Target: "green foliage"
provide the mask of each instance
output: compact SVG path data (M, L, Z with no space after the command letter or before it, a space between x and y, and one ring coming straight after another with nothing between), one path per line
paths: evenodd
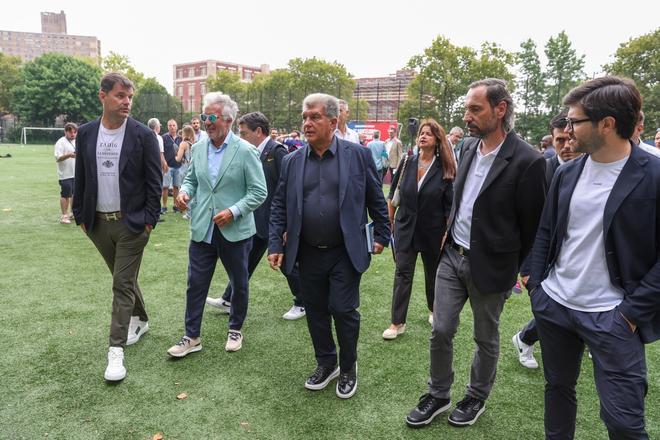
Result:
M13 89L20 85L21 81L21 61L19 57L5 55L0 52L0 115L10 112L14 97Z
M24 123L52 125L60 114L66 121L83 122L90 120L100 115L101 111L101 105L98 98L98 93L101 70L97 67L73 57L52 53L41 56L25 64L22 69L23 83L15 88L16 103L14 109L20 116Z
M145 124L150 118L155 117L159 119L163 128L161 129L166 131L166 121L171 118L176 119L178 123L181 123L182 115L182 105L180 101L169 94L165 88L154 78L147 78L142 83L141 87L136 91L133 102L132 112L132 116Z
M446 128L455 125L462 125L463 99L471 82L488 77L497 77L507 81L512 90L516 84L511 83L515 76L508 70L514 60L513 55L493 43L484 42L479 50L468 47L455 46L446 38L439 35L421 55L413 56L408 63L408 67L416 70L418 74L409 86L407 100L401 105L400 112L403 122L409 117L427 118L431 117L437 120Z
M546 93L547 99L546 103L550 110L551 115L559 112L562 107L562 101L564 96L574 87L580 82L585 80L586 76L583 70L585 64L583 55L578 56L576 51L573 47L565 31L561 31L556 37L551 37L546 44L545 48L545 52L548 62L546 72Z
M215 77L209 77L206 82L208 92L221 92L233 98L244 94L247 89L247 83L242 83L239 73L221 70L216 73Z
M108 55L102 59L102 68L105 73L114 72L123 74L133 82L136 90L139 90L142 86L145 80L144 74L136 70L132 65L129 58L126 56L110 51Z
M621 44L614 55L614 62L602 67L607 73L624 76L634 80L643 98L643 108L645 115L645 126L655 129L660 126L660 27L654 31Z
M516 131L525 138L534 142L547 133L547 115L545 111L545 76L537 51L537 46L533 40L529 39L520 44L521 50L516 55L516 63L520 73L516 80L518 101L519 105L517 109Z

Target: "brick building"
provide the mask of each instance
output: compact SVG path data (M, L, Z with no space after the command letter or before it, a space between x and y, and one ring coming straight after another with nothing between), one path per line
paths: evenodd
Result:
M24 61L30 61L46 53L59 53L71 56L90 58L100 65L101 59L101 43L96 37L71 35L67 35L66 17L63 11L59 13L41 12L42 33L20 32L0 30L0 53L10 56L18 56Z
M195 111L201 111L201 103L203 96L207 93L206 82L209 77L214 77L218 71L223 71L235 72L239 74L242 81L250 82L257 74L269 72L269 66L263 63L260 67L256 67L214 60L206 60L173 65L173 95L182 101L184 111L188 112Z
M410 70L402 69L391 75L380 77L356 78L356 87L353 92L353 98L356 99L366 100L369 104L368 119L373 121L382 120L397 120L399 105L404 102L407 96L406 89L414 77L414 71Z

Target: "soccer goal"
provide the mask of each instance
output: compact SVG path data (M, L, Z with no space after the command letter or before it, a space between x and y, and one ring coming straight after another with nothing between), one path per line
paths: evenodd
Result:
M61 133L65 132L63 127L24 127L22 128L21 137L21 145L23 145L27 144L27 141L28 131L32 130L41 131L58 131Z

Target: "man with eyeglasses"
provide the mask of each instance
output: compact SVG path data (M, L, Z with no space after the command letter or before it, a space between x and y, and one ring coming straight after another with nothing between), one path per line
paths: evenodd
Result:
M570 91L563 101L568 110L566 131L576 151L586 155L558 168L551 185L531 256L531 273L528 285L542 349L545 379L545 438L569 439L574 437L577 410L576 387L585 343L592 354L596 389L600 400L600 415L611 439L647 439L644 416L644 402L648 387L644 344L660 339L660 183L660 160L637 147L631 140L641 107L641 95L632 80L611 76L606 76L588 81Z
M232 292L227 339L225 350L231 352L241 349L243 340L242 328L248 309L248 258L256 229L253 211L259 207L266 198L267 192L263 169L256 149L249 143L233 134L231 128L238 112L238 106L229 96L216 92L204 95L204 113L200 115L209 137L207 141L198 141L193 149L191 164L175 203L180 210L191 209L191 239L189 247L188 285L185 318L185 335L167 351L172 357L182 357L202 349L200 334L203 312L210 285L219 257L231 281Z
M568 133L564 130L567 124L566 117L566 111L554 116L549 125L552 138L552 144L557 153L553 156L546 159L546 180L548 188L552 181L554 174L558 167L582 155L583 154L574 151L569 142L570 138ZM519 361L523 367L533 369L538 368L538 363L534 356L534 345L538 340L538 334L535 321L533 317L523 328L520 332L516 333L512 338L513 345L518 355ZM523 263L520 270L520 274L523 284L527 283L529 278L531 258L528 256ZM517 282L517 288L521 291L520 287Z

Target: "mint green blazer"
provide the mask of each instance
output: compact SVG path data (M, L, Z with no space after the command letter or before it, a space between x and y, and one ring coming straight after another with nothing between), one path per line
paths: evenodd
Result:
M191 221L191 240L199 242L204 240L213 216L223 210L235 206L240 210L241 215L219 230L226 240L234 242L248 238L256 233L253 211L261 205L267 196L267 189L262 166L258 156L258 150L252 145L236 136L232 136L223 157L216 185L212 184L208 172L208 140L204 139L193 145L189 169L180 190L190 195Z

